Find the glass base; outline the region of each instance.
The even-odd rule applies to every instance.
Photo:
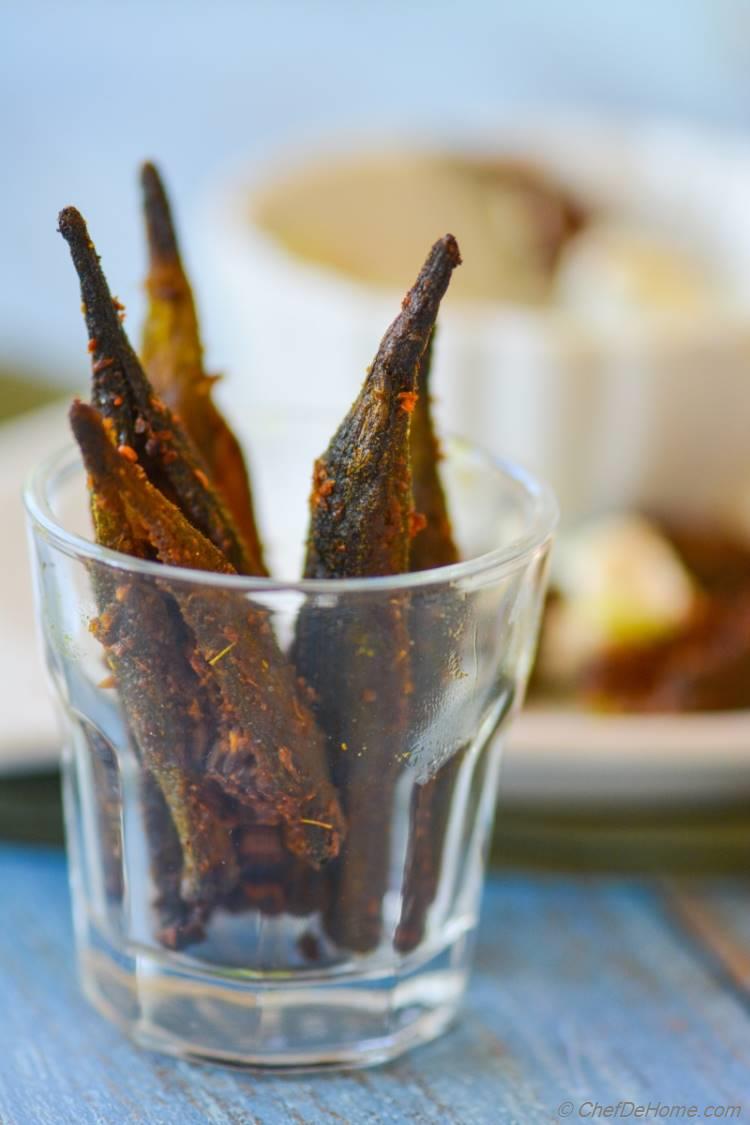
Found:
[[[281,1069],[361,1068],[383,1063],[442,1034],[455,1017],[466,987],[471,936],[466,930],[426,958],[405,958],[398,969],[365,969],[350,961],[340,972],[304,972],[291,979],[289,973],[246,973],[206,966],[185,958],[182,965],[152,949],[118,949],[91,925],[80,947],[80,969],[84,991],[92,1005],[142,1046],[170,1055],[246,1068]]]

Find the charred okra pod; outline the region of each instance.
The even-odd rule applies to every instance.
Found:
[[[385,334],[358,398],[315,467],[305,577],[328,578],[397,574],[408,570],[413,516],[409,439],[411,418],[417,404],[419,366],[452,271],[461,262],[457,243],[450,234],[434,245],[413,287],[404,298],[401,312]]]
[[[261,545],[256,525],[247,467],[238,440],[213,401],[212,389],[217,377],[206,374],[196,311],[190,284],[183,268],[169,203],[162,180],[153,164],[145,163],[140,171],[149,256],[149,267],[146,283],[148,307],[142,338],[141,358],[149,379],[160,398],[179,418],[187,433],[205,461],[209,478],[220,494],[245,542],[249,557],[256,560],[258,574],[265,574]]]
[[[180,948],[202,937],[202,920],[209,910],[186,903],[180,889],[184,865],[182,850],[170,809],[155,776],[144,767],[141,772],[140,788],[153,879],[157,894],[153,905],[159,917],[158,937],[162,943],[172,948]],[[91,749],[98,794],[101,786],[105,787],[107,795],[98,799],[98,815],[103,844],[106,850],[107,886],[119,899],[122,889],[122,870],[117,868],[122,860],[122,840],[120,814],[119,772],[109,745],[93,732],[86,735]],[[100,474],[94,473],[89,476],[90,501],[96,541],[101,545],[135,557],[146,557],[149,545],[134,536],[118,494]],[[100,616],[93,628],[98,628],[102,618],[106,621],[112,605],[116,605],[117,581],[103,568],[93,567],[91,575]],[[128,718],[130,703],[120,688],[127,726],[136,749],[140,750]],[[144,680],[156,676],[157,670],[141,666]]]
[[[404,953],[414,949],[423,938],[427,912],[435,897],[439,883],[443,846],[457,773],[464,754],[459,750],[428,781],[415,783],[411,798],[409,838],[404,877],[401,915],[394,939],[395,948]],[[420,364],[419,397],[412,419],[411,442],[413,490],[415,507],[422,517],[423,525],[411,543],[410,570],[417,571],[450,565],[459,559],[439,470],[440,450],[432,418],[430,388],[435,329]],[[451,614],[443,607],[430,612],[430,627],[427,648],[444,649],[437,639],[445,639],[447,649],[456,648],[456,636],[460,634],[460,607],[456,606]],[[430,652],[425,651],[415,663],[415,706],[430,709],[433,684],[420,682],[422,671],[426,680],[432,677]],[[424,629],[415,629],[416,645],[420,645],[419,635]]]
[[[140,801],[143,812],[145,833],[148,844],[151,869],[156,895],[153,905],[159,917],[158,940],[169,949],[181,949],[202,940],[205,936],[204,925],[210,911],[209,903],[187,903],[181,893],[183,858],[182,847],[160,784],[149,770],[144,768],[140,774]]]
[[[122,796],[121,791],[119,769],[115,752],[107,740],[94,728],[87,726],[84,730],[92,771],[96,800],[97,826],[99,837],[99,848],[102,860],[105,895],[110,902],[121,902],[124,893],[121,811]]]
[[[188,520],[220,549],[240,573],[258,573],[261,564],[250,553],[220,498],[210,484],[205,463],[178,421],[155,394],[125,333],[121,319],[121,306],[112,297],[82,216],[70,206],[59,214],[59,230],[67,242],[79,277],[83,310],[87,326],[92,364],[92,402],[109,422],[115,442],[127,455],[140,461],[153,484],[178,506]]]
[[[219,735],[201,757],[206,775],[238,802],[276,812],[288,851],[316,867],[338,854],[345,827],[338,800],[328,774],[324,742],[293,669],[278,648],[267,614],[235,591],[175,585],[172,591],[194,644],[189,670],[202,681],[210,679],[218,690],[221,708],[211,733]],[[85,453],[90,474],[96,467],[116,491],[129,523],[139,529],[161,562],[174,566],[227,574],[234,570],[219,550],[186,520],[177,508],[151,485],[143,469],[111,444],[103,421],[94,409],[77,403],[74,420],[76,435]],[[166,669],[168,697],[176,696],[181,683],[169,683],[180,668]],[[138,621],[131,621],[132,636],[139,637]],[[155,681],[153,690],[159,694],[165,685]],[[169,744],[168,729],[157,732]]]
[[[439,886],[445,839],[458,772],[465,755],[464,749],[453,754],[430,780],[415,784],[411,795],[409,834],[402,897],[402,909],[394,937],[394,946],[399,952],[408,953],[419,945],[424,936],[427,913],[435,898]]]
[[[214,901],[236,881],[237,873],[229,832],[208,802],[205,785],[196,777],[196,765],[207,756],[213,721],[205,706],[205,695],[190,662],[190,640],[174,603],[154,581],[144,576],[126,576],[120,584],[107,569],[97,567],[93,577],[100,613],[92,628],[105,650],[107,661],[116,681],[128,721],[146,765],[162,789],[182,847],[181,892],[186,901]],[[71,424],[89,476],[97,538],[107,546],[130,547],[129,554],[142,554],[142,538],[128,529],[136,527],[110,463],[122,459],[110,441],[103,421],[93,407],[76,401],[71,409]]]
[[[256,910],[267,916],[281,915],[287,908],[287,890],[284,878],[284,872],[289,859],[279,826],[274,824],[251,823],[242,825],[235,831],[235,847],[240,863],[241,877],[236,889],[226,902],[227,908],[234,912]]]
[[[350,831],[342,853],[331,874],[331,900],[325,917],[328,933],[341,947],[364,953],[379,944],[382,931],[382,900],[386,889],[390,856],[390,826],[396,779],[400,772],[412,690],[408,609],[404,599],[394,594],[387,614],[361,603],[351,620],[344,609],[334,623],[325,608],[318,612],[311,601],[300,616],[296,648],[298,668],[315,693],[317,715],[328,736],[333,775],[343,799]],[[360,394],[327,449],[315,465],[305,577],[317,578],[365,577],[403,573],[408,569],[414,521],[410,465],[410,423],[417,400],[419,366],[452,272],[461,260],[455,239],[449,234],[435,244],[416,282],[403,301],[402,310],[385,335]]]
[[[433,331],[421,362],[419,372],[419,395],[412,417],[410,440],[414,507],[419,516],[420,527],[411,544],[409,569],[414,572],[454,564],[460,557],[454,538],[445,495],[439,472],[439,464],[442,455],[434,426],[431,405],[431,373],[436,331]]]

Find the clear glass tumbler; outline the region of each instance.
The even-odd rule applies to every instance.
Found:
[[[176,1055],[263,1067],[359,1066],[382,1062],[441,1033],[457,1013],[466,984],[495,800],[503,734],[523,695],[537,634],[556,507],[549,491],[515,467],[497,463],[459,440],[448,443],[443,472],[457,535],[467,561],[442,569],[393,577],[325,582],[222,576],[139,561],[96,547],[89,538],[85,476],[77,451],[69,448],[40,467],[26,492],[44,651],[65,726],[64,789],[73,905],[81,978],[90,1001],[143,1045]],[[305,492],[319,439],[288,424],[266,426],[270,520],[299,549],[304,540]],[[289,569],[291,553],[272,540],[271,549]]]

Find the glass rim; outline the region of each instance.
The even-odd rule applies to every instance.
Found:
[[[338,595],[423,589],[496,573],[498,577],[517,569],[548,543],[556,528],[559,516],[558,504],[552,488],[515,462],[494,456],[479,446],[465,439],[448,435],[447,443],[458,445],[487,462],[496,474],[519,485],[532,502],[532,510],[522,532],[507,543],[469,559],[438,568],[381,576],[326,579],[322,578],[281,579],[272,577],[225,574],[165,564],[155,560],[139,559],[100,545],[63,527],[50,506],[47,490],[56,481],[63,481],[84,466],[78,448],[73,441],[42,459],[29,474],[23,490],[24,506],[30,519],[60,551],[70,557],[101,563],[119,571],[249,593],[295,593],[303,595]]]

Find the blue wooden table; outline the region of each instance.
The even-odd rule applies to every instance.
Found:
[[[492,876],[487,889],[473,981],[462,1023],[441,1040],[383,1069],[337,1076],[262,1077],[168,1060],[138,1050],[85,1004],[75,982],[64,855],[57,849],[0,846],[0,1124],[8,1125],[99,1125],[124,1122],[147,1125],[249,1123],[459,1122],[463,1125],[601,1120],[603,1116],[668,1121],[664,1107],[696,1106],[695,1121],[721,1117],[712,1107],[728,1107],[722,1120],[750,1120],[750,884],[724,881],[688,885],[603,878]],[[652,1108],[637,1118],[628,1103]],[[602,1110],[625,1103],[607,1116]]]

